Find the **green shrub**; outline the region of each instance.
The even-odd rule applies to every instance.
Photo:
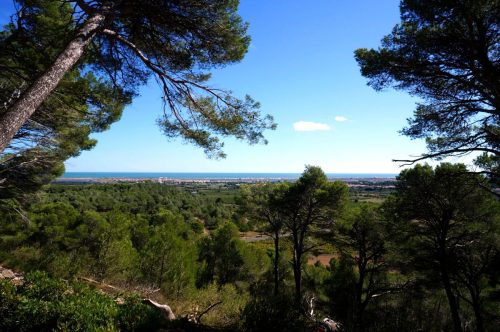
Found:
[[[44,272],[35,271],[26,274],[24,284],[17,288],[18,302],[16,313],[16,323],[20,326],[15,326],[21,331],[50,331],[56,329],[59,313],[58,305],[68,288],[66,284],[60,280],[51,278]]]
[[[76,283],[69,285],[62,280],[51,278],[44,272],[31,272],[26,275],[24,284],[16,287],[6,280],[0,280],[0,331],[108,331],[154,331],[158,329],[162,321],[161,315],[153,309],[141,303],[139,297],[127,297],[124,305],[119,305],[110,297],[84,284]]]
[[[10,282],[6,280],[0,279],[0,331],[13,331],[12,327],[16,324],[16,314],[18,303],[19,302],[16,293],[16,288]]]
[[[26,274],[25,279],[23,285],[19,287],[19,293],[25,297],[31,299],[35,299],[45,301],[50,301],[55,302],[60,301],[64,294],[68,288],[67,284],[62,281],[61,280],[49,277],[47,273],[39,271],[35,271]]]
[[[125,303],[119,306],[118,316],[117,318],[120,331],[157,331],[164,319],[160,312],[151,307],[141,303],[141,299],[137,296],[130,296],[125,298]]]
[[[118,306],[111,298],[92,289],[85,285],[73,285],[74,293],[63,298],[58,305],[58,315],[57,328],[64,331],[118,331],[116,320],[118,313]]]

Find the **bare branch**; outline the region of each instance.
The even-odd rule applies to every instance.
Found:
[[[496,155],[500,155],[500,151],[488,148],[480,147],[472,147],[470,148],[459,148],[439,151],[439,152],[427,154],[424,154],[420,157],[413,159],[393,159],[392,162],[401,162],[405,163],[401,165],[401,167],[406,166],[412,165],[422,160],[431,159],[443,156],[460,156],[468,154],[476,151],[480,151],[492,153]]]
[[[218,305],[222,304],[223,302],[222,300],[211,305],[197,316],[197,323],[200,323],[201,321],[201,317],[206,314],[212,309]]]
[[[96,11],[96,9],[90,6],[83,0],[74,0],[77,5],[87,14],[90,15],[95,13]]]

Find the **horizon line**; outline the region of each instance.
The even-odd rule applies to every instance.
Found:
[[[298,172],[279,172],[273,171],[267,172],[243,171],[66,171],[63,173],[187,173],[185,174],[194,173],[192,174],[201,173],[209,173],[218,174],[222,173],[237,174],[245,173],[260,174],[300,174],[304,171]],[[400,173],[388,172],[323,172],[326,174],[398,174]]]

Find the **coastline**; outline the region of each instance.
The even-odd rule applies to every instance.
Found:
[[[151,182],[164,184],[205,183],[231,183],[235,184],[242,183],[278,182],[295,181],[301,175],[293,173],[120,173],[122,172],[110,173],[99,172],[93,173],[73,173],[69,172],[51,182],[59,184],[111,183],[140,183]],[[397,174],[340,174],[331,173],[326,175],[330,181],[340,180],[347,183],[351,186],[363,186],[367,183],[375,184],[379,183],[394,182]]]

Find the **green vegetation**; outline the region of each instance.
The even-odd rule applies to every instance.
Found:
[[[362,75],[368,78],[369,85],[378,90],[391,86],[417,96],[420,100],[408,127],[403,129],[402,133],[412,138],[425,138],[429,152],[421,157],[406,161],[413,162],[429,158],[466,154],[475,151],[483,154],[475,160],[491,177],[492,181],[497,181],[500,174],[500,152],[498,143],[500,138],[500,88],[500,50],[499,31],[500,5],[497,0],[466,0],[446,1],[402,0],[400,5],[401,15],[401,23],[395,26],[391,33],[383,38],[381,47],[377,49],[358,49],[354,54],[361,68]]]
[[[0,330],[5,331],[51,331],[55,330],[70,331],[145,331],[158,329],[162,322],[162,317],[150,307],[143,305],[137,297],[127,297],[125,305],[119,305],[109,297],[92,289],[87,285],[73,282],[69,284],[60,280],[48,277],[46,273],[34,272],[26,275],[23,285],[15,286],[4,280],[0,280],[0,294],[1,298],[0,315]]]
[[[132,93],[123,88],[115,86],[109,81],[104,80],[89,71],[76,67],[67,73],[55,90],[20,129],[10,142],[5,153],[0,154],[0,198],[17,197],[37,190],[64,172],[64,160],[77,155],[83,150],[89,150],[95,146],[96,140],[90,138],[90,134],[108,129],[111,124],[120,118],[124,107],[131,102]],[[11,104],[17,94],[36,78],[41,75],[67,41],[71,25],[72,10],[69,4],[61,5],[60,1],[19,1],[25,10],[17,22],[17,26],[10,24],[0,31],[0,103],[5,106],[0,109],[0,116],[4,114],[6,106]]]
[[[84,276],[147,296],[149,290],[160,289],[152,295],[160,301],[170,304],[176,313],[183,315],[193,314],[196,307],[202,310],[217,302],[223,301],[202,317],[203,324],[227,327],[237,325],[240,314],[248,300],[248,289],[262,277],[270,263],[265,250],[240,241],[238,229],[232,221],[241,220],[235,200],[235,189],[229,189],[218,195],[220,188],[214,189],[207,194],[154,183],[135,184],[83,185],[52,185],[22,206],[10,200],[3,200],[0,233],[0,261],[9,266],[19,268],[24,271],[43,270],[56,277],[72,280],[79,276]]]
[[[78,80],[79,72],[74,69],[95,73],[81,80],[86,94],[86,79],[97,86],[88,97],[79,95],[78,87],[70,81],[65,97],[69,99],[67,104],[63,101],[64,109],[78,106],[78,111],[83,113],[92,112],[114,115],[110,122],[117,120],[122,108],[137,91],[138,87],[154,77],[160,85],[164,96],[165,108],[158,124],[167,137],[180,137],[204,149],[209,156],[225,157],[220,138],[230,136],[253,144],[266,142],[262,131],[276,128],[272,116],[260,116],[260,104],[247,95],[240,100],[227,91],[211,87],[207,82],[210,78],[209,69],[240,61],[247,51],[250,41],[247,31],[248,25],[237,13],[239,1],[229,0],[222,1],[200,0],[178,3],[174,1],[169,2],[147,1],[142,3],[117,1],[33,1],[17,0],[18,11],[8,28],[0,36],[0,44],[5,54],[2,70],[10,84],[0,95],[3,106],[0,115],[0,153],[10,154],[7,148],[17,134],[26,130],[23,126],[32,125],[31,121],[47,108],[53,111],[49,99],[62,91],[57,91],[72,74]],[[18,61],[24,55],[15,52],[19,47],[31,57]],[[38,68],[30,73],[26,72],[26,64]],[[62,124],[66,129],[78,120]],[[57,115],[63,110],[55,104]],[[80,134],[87,138],[88,131]],[[64,159],[67,155],[57,156]]]
[[[255,331],[271,328],[286,331],[302,331],[312,328],[323,317],[330,317],[347,331],[418,330],[438,331],[462,328],[465,322],[478,331],[489,331],[498,323],[498,294],[500,290],[497,267],[500,257],[499,230],[500,204],[485,187],[489,184],[482,176],[466,173],[464,165],[443,164],[435,168],[420,165],[401,173],[391,194],[378,196],[384,204],[348,199],[347,185],[340,182],[328,182],[320,168],[307,167],[301,178],[293,183],[247,184],[239,190],[232,185],[209,188],[177,187],[154,183],[120,184],[52,185],[23,202],[2,200],[0,232],[1,263],[27,271],[44,270],[53,277],[34,272],[37,282],[59,285],[64,289],[42,305],[47,320],[33,322],[37,329],[74,329],[77,323],[97,329],[138,330],[127,315],[139,315],[147,326],[170,326],[138,301],[138,297],[152,297],[158,302],[168,304],[179,318],[177,328],[189,330],[192,326]],[[2,299],[6,304],[2,324],[9,324],[27,314],[23,302],[36,313],[43,296],[25,291],[31,277],[27,277],[28,283],[18,286],[3,282]],[[121,290],[101,294],[74,281],[79,277],[89,278]],[[85,306],[94,300],[102,310],[97,314]],[[134,299],[118,305],[117,296]],[[75,301],[82,304],[75,310],[68,306]],[[188,327],[187,316],[197,324]]]
[[[427,140],[429,153],[408,162],[480,151],[475,163],[484,169],[474,174],[463,164],[417,165],[401,172],[395,182],[345,184],[328,181],[320,167],[308,166],[296,182],[257,184],[189,184],[176,187],[155,183],[120,184],[44,185],[63,171],[62,161],[94,146],[90,134],[109,128],[142,85],[152,76],[160,83],[168,110],[158,123],[168,137],[179,136],[203,148],[209,156],[223,157],[221,137],[231,136],[253,143],[265,142],[262,132],[275,127],[272,118],[259,116],[259,104],[250,98],[236,99],[231,93],[208,87],[206,69],[241,60],[250,44],[246,25],[237,13],[237,0],[143,1],[18,1],[19,11],[12,22],[0,32],[0,214],[0,264],[25,272],[23,279],[2,270],[0,282],[0,331],[122,331],[181,330],[301,331],[327,327],[320,319],[330,316],[339,331],[495,331],[500,324],[500,204],[493,184],[499,184],[499,107],[500,93],[499,26],[500,8],[498,0],[401,0],[402,22],[384,39],[380,50],[358,49],[355,56],[371,86],[378,90],[392,84],[422,98],[403,135]],[[158,310],[170,306],[177,318]]]
[[[444,163],[434,169],[429,166],[420,166],[401,172],[398,181],[396,192],[384,205],[384,209],[391,221],[392,235],[400,250],[407,258],[404,263],[406,271],[413,270],[419,273],[415,278],[424,278],[426,282],[438,282],[445,291],[452,317],[455,330],[461,330],[463,325],[459,305],[459,298],[472,307],[475,316],[476,328],[480,331],[484,330],[484,315],[487,315],[483,306],[490,296],[491,289],[486,281],[493,271],[498,257],[498,242],[492,234],[498,234],[500,223],[499,205],[497,200],[484,190],[486,183],[483,177],[467,173],[465,165],[454,165]]]
[[[107,130],[112,123],[120,119],[123,110],[138,93],[138,88],[153,77],[160,83],[164,95],[165,107],[158,123],[161,131],[169,138],[179,137],[204,149],[208,156],[224,158],[222,138],[231,136],[251,144],[266,143],[263,132],[276,127],[271,116],[261,116],[259,103],[248,96],[238,100],[231,92],[211,87],[207,82],[210,78],[209,69],[240,61],[247,51],[250,39],[247,33],[247,25],[237,13],[239,2],[202,0],[179,3],[148,1],[139,6],[135,2],[107,1],[13,0],[18,12],[13,13],[11,22],[0,30],[0,148],[0,198],[16,197],[37,190],[64,172],[64,161],[94,147],[97,141],[89,136],[93,133]]]

